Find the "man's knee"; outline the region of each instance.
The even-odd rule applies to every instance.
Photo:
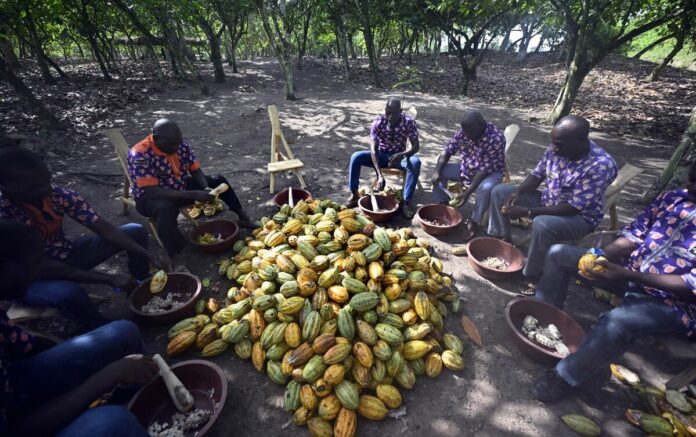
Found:
[[[56,301],[57,305],[63,307],[69,307],[89,301],[89,297],[83,287],[77,283],[69,281],[59,281],[52,284],[51,294]]]
[[[492,189],[491,194],[493,200],[499,200],[501,201],[505,199],[510,191],[511,191],[509,186],[505,184],[498,184]]]
[[[145,227],[138,223],[130,223],[121,226],[120,229],[133,240],[143,245],[147,244],[148,237],[148,233]]]
[[[97,434],[103,436],[123,436],[146,435],[145,431],[139,423],[137,419],[126,407],[118,405],[108,405],[86,410],[69,425],[56,435],[60,437],[74,435],[93,435]]]
[[[539,235],[548,236],[550,237],[556,235],[556,233],[553,227],[547,218],[550,216],[540,216],[535,218],[532,222],[532,234],[537,236]],[[551,217],[552,220],[556,217]]]
[[[414,171],[419,171],[421,167],[421,162],[418,156],[414,155],[406,159],[408,159],[409,160],[411,167]]]
[[[572,262],[572,258],[577,258],[574,252],[574,246],[569,245],[565,244],[553,244],[549,249],[547,253],[547,259],[552,260],[556,264],[567,264],[568,262]]]
[[[632,316],[630,313],[630,309],[619,306],[602,315],[600,318],[599,322],[594,329],[602,329],[604,335],[608,336],[616,341],[627,343],[631,343],[635,338],[634,334],[635,330],[631,328],[630,323]]]
[[[110,340],[114,342],[114,345],[118,345],[120,346],[129,353],[134,353],[139,352],[142,338],[140,330],[133,322],[126,320],[119,320],[110,323],[102,328],[107,329],[111,336]]]

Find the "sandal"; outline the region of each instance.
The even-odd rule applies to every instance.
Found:
[[[522,296],[528,297],[532,297],[535,296],[536,292],[536,285],[530,282],[525,281],[520,284],[518,291]]]
[[[467,223],[465,230],[462,234],[462,238],[464,242],[468,242],[475,237],[478,230],[479,229],[472,229],[469,227],[471,223]]]

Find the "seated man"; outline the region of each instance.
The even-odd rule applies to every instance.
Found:
[[[551,143],[533,172],[517,187],[510,185],[497,185],[492,194],[488,234],[511,242],[510,219],[525,217],[533,218],[531,239],[526,264],[523,271],[525,278],[520,290],[522,294],[533,295],[535,283],[542,274],[544,258],[551,245],[564,240],[576,240],[593,231],[603,218],[604,193],[617,175],[617,167],[615,161],[605,150],[589,139],[590,124],[585,118],[570,115],[561,119],[551,130]],[[546,185],[543,193],[536,190],[543,181]]]
[[[474,237],[489,207],[491,191],[501,182],[505,168],[505,149],[506,141],[503,133],[495,125],[487,122],[478,110],[469,110],[464,115],[461,121],[461,128],[448,143],[438,159],[432,179],[433,190],[432,195],[433,203],[446,203],[449,198],[444,190],[448,180],[456,180],[466,187],[461,200],[464,205],[472,193],[476,192],[476,201],[472,216],[463,238],[467,241]],[[458,151],[461,155],[461,162],[457,164],[448,164],[450,157]]]
[[[402,112],[401,102],[397,99],[390,99],[387,103],[384,115],[377,116],[371,125],[371,151],[356,152],[352,155],[349,167],[349,189],[351,194],[345,206],[352,208],[358,205],[358,189],[361,166],[374,167],[377,178],[377,190],[383,190],[385,186],[385,180],[380,168],[389,167],[398,167],[406,172],[406,179],[403,190],[402,214],[409,219],[413,217],[412,199],[417,185],[421,163],[416,154],[419,149],[418,131],[415,120]],[[407,140],[410,140],[410,148],[406,149]]]
[[[629,225],[624,228],[616,240],[603,249],[607,262],[599,261],[607,270],[584,277],[624,297],[622,305],[601,315],[576,352],[559,362],[554,370],[538,381],[535,390],[536,397],[545,402],[554,402],[569,396],[577,388],[622,355],[637,338],[654,335],[679,336],[693,339],[696,334],[696,165],[691,165],[686,187],[661,194]],[[578,271],[578,261],[588,250],[566,245],[554,245],[546,256],[543,276],[538,285],[536,298],[562,309],[570,277]]]
[[[39,270],[36,281],[30,285],[22,299],[27,305],[55,307],[77,322],[92,328],[99,326],[107,322],[92,303],[80,283],[92,283],[107,284],[115,288],[129,291],[137,285],[134,279],[143,280],[149,276],[149,262],[160,269],[162,262],[147,250],[149,236],[141,224],[130,223],[117,228],[99,216],[81,196],[73,190],[51,185],[51,174],[39,157],[25,150],[15,147],[0,148],[0,217],[18,221],[36,230],[43,239],[46,256]],[[99,273],[89,270],[122,251],[127,251],[129,259],[128,267],[131,275]],[[71,241],[63,232],[63,219],[65,214],[95,233]]]
[[[182,268],[180,253],[188,242],[178,228],[177,221],[180,208],[190,205],[197,201],[211,203],[216,198],[207,191],[224,183],[229,184],[223,176],[206,176],[201,169],[201,165],[196,159],[189,144],[183,140],[179,126],[173,121],[163,118],[155,122],[151,134],[131,148],[128,157],[128,169],[137,210],[141,214],[155,219],[158,234],[173,262]],[[249,219],[232,187],[219,196],[238,216],[240,221],[248,223]]]
[[[121,405],[110,405],[87,409],[92,402],[119,385],[144,384],[157,374],[157,367],[151,360],[140,355],[143,343],[137,327],[129,321],[117,321],[38,353],[33,349],[37,343],[31,335],[22,329],[9,323],[6,313],[0,309],[0,435],[115,436],[148,436],[147,432],[141,427],[134,415]],[[0,221],[0,292],[0,299],[19,299],[34,280],[42,254],[42,243],[38,235],[22,224],[4,219]]]

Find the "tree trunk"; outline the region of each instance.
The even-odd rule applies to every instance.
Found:
[[[51,75],[44,51],[37,33],[36,27],[28,5],[25,8],[25,14],[24,21],[30,36],[32,47],[44,81],[47,85],[52,85],[57,83],[55,78]]]
[[[356,58],[357,60],[357,55],[354,44],[353,40],[353,36],[354,35],[350,34],[348,40],[350,50],[351,54],[351,58],[355,60]]]
[[[60,76],[64,78],[68,78],[69,76],[62,70],[58,64],[49,57],[45,58],[48,63]]]
[[[207,38],[210,50],[210,56],[214,71],[214,79],[215,83],[224,83],[226,79],[220,49],[220,37],[225,28],[218,32],[215,31],[210,23],[206,19],[199,17],[198,22]]]
[[[654,41],[641,50],[632,57],[635,59],[640,59],[643,55],[657,46],[670,39],[675,37],[675,32],[670,34],[662,37]]]
[[[542,32],[539,42],[535,49],[534,53],[539,53],[544,43],[546,38],[545,38],[546,36],[544,32]]]
[[[667,67],[677,54],[681,51],[684,46],[686,36],[686,32],[681,32],[677,38],[675,46],[673,48],[669,53],[662,61],[661,63],[654,68],[647,78],[648,81],[656,81],[659,77],[663,70]]]
[[[256,0],[256,5],[258,9],[260,19],[270,45],[274,51],[279,62],[286,89],[286,100],[297,100],[295,93],[296,91],[294,80],[294,75],[292,69],[292,63],[290,54],[282,39],[282,35],[277,35],[278,39],[276,41],[276,35],[269,21],[269,11],[266,9],[265,0]],[[277,24],[276,26],[276,32],[279,31]]]
[[[688,169],[696,160],[696,106],[692,111],[690,119],[679,146],[676,149],[666,167],[650,189],[646,192],[643,198],[646,201],[652,201],[658,194],[666,189],[671,189],[684,182],[685,177],[688,175]]]
[[[381,83],[379,75],[379,70],[377,58],[375,51],[374,39],[374,35],[371,28],[366,27],[362,30],[364,38],[369,61],[370,70],[373,78],[373,83],[376,87],[381,88]]]
[[[13,47],[11,41],[5,37],[0,33],[0,55],[5,59],[7,64],[12,70],[16,70],[21,68],[21,65],[17,57]]]
[[[297,66],[297,70],[302,70],[303,64],[303,59],[305,55],[309,28],[312,15],[311,9],[305,12],[305,17],[303,25],[302,35],[298,45]]]
[[[40,118],[46,122],[52,128],[60,128],[60,123],[53,113],[48,110],[43,103],[36,98],[31,90],[25,84],[20,77],[16,76],[10,65],[6,63],[2,55],[0,55],[0,79],[7,80],[16,92],[27,101],[29,107],[36,111]]]
[[[591,69],[590,65],[586,63],[580,66],[576,65],[574,60],[566,74],[564,84],[560,91],[554,106],[547,117],[547,122],[554,124],[563,117],[569,114],[571,110],[584,79]]]
[[[499,49],[501,53],[506,53],[508,48],[510,44],[510,38],[512,30],[513,29],[508,29],[502,41]]]
[[[435,67],[439,69],[440,67],[439,62],[440,58],[441,46],[442,40],[440,31],[435,31],[433,38],[434,38],[433,51],[433,55]]]

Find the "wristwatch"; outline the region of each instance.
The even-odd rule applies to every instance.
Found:
[[[527,217],[531,218],[532,216],[532,210],[530,207],[527,211]]]

